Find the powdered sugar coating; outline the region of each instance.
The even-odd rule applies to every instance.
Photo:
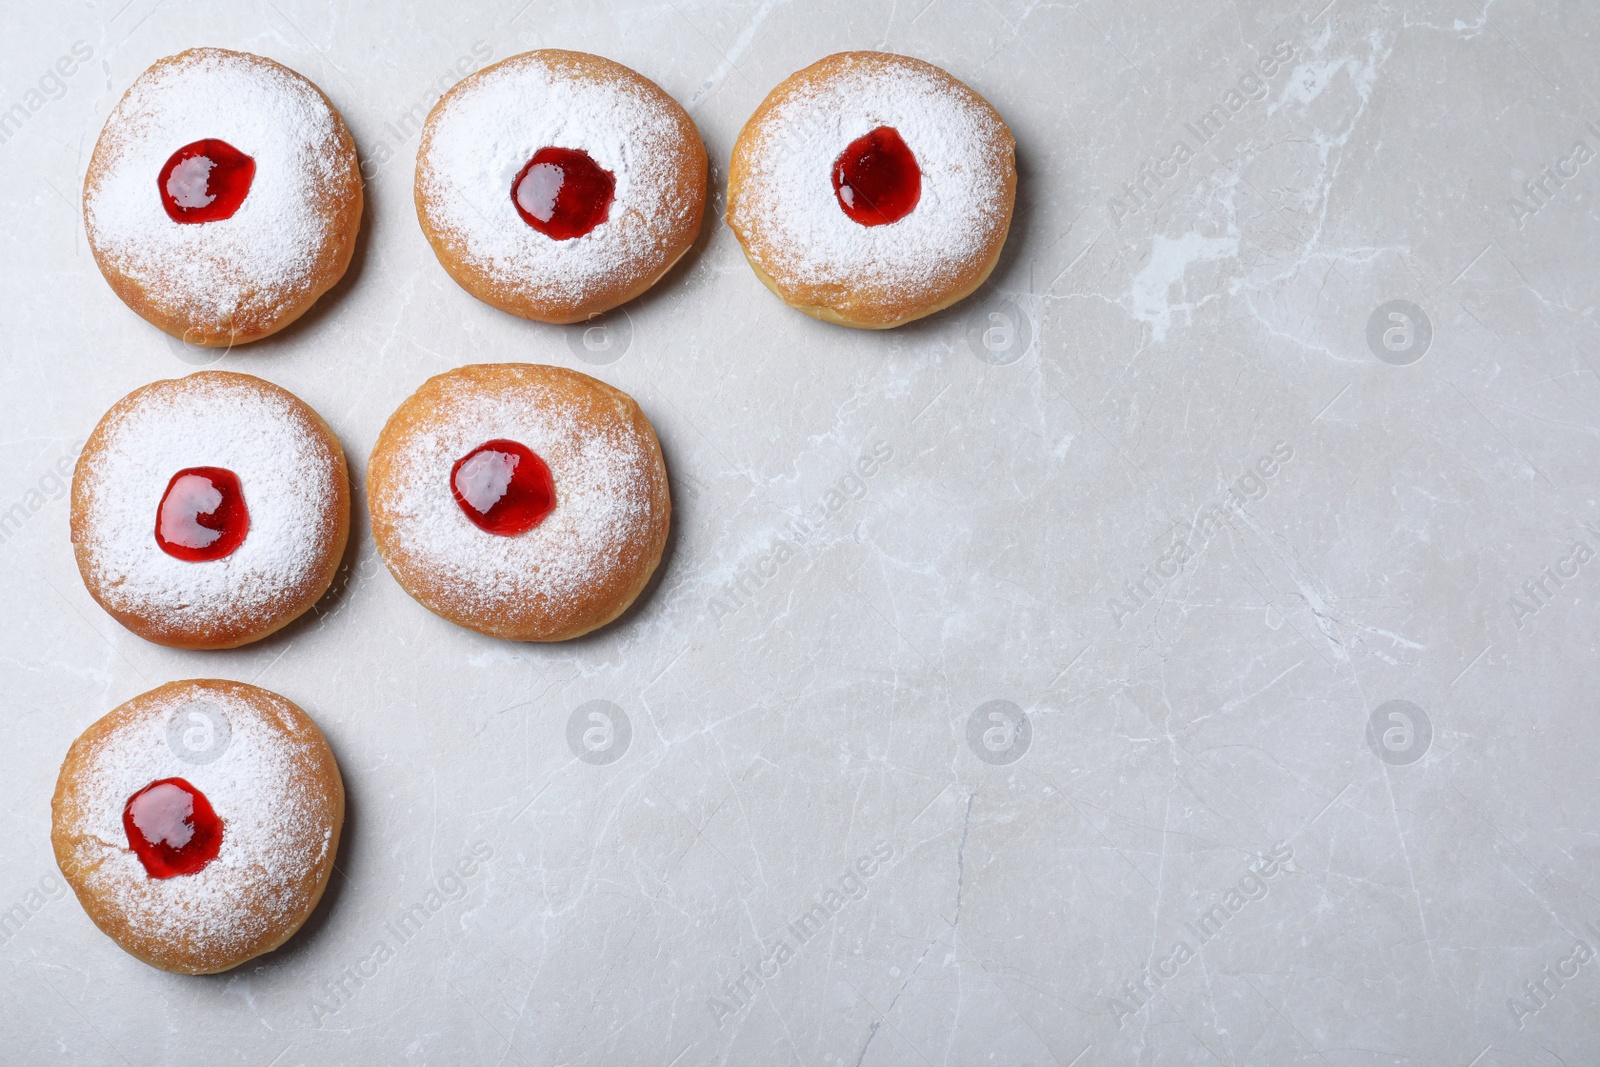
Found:
[[[219,969],[270,948],[300,925],[314,904],[338,840],[343,799],[336,766],[320,732],[303,713],[281,697],[250,685],[200,680],[169,684],[120,706],[80,737],[69,754],[57,789],[53,835],[61,868],[97,922],[125,947],[172,969],[195,972]],[[185,779],[205,796],[224,825],[220,854],[197,874],[151,879],[128,843],[121,816],[129,797],[154,781],[175,777]],[[186,757],[184,746],[171,744],[175,717],[183,730],[197,701],[225,718],[227,746],[209,762]]]
[[[872,288],[884,301],[908,301],[952,285],[995,247],[1009,223],[1014,169],[1011,136],[991,107],[966,86],[924,61],[882,53],[848,53],[819,62],[777,88],[741,134],[736,153],[743,167],[736,196],[731,193],[727,218],[758,267],[784,284],[836,289]],[[921,199],[909,214],[892,224],[866,227],[850,219],[840,206],[831,180],[834,163],[851,142],[882,125],[895,129],[913,153],[921,172]]]
[[[117,272],[202,333],[226,332],[236,324],[271,321],[285,305],[299,305],[326,286],[333,262],[347,254],[335,213],[320,203],[354,183],[355,160],[341,120],[313,84],[284,67],[246,54],[204,47],[158,62],[136,80],[108,119],[96,148],[83,199],[88,238],[103,269]],[[181,147],[204,138],[221,139],[255,160],[255,175],[246,199],[232,218],[200,224],[174,223],[162,206],[157,175],[170,156]]]
[[[517,55],[465,79],[443,97],[430,116],[418,157],[416,188],[419,211],[434,237],[467,267],[486,276],[512,296],[542,305],[580,306],[600,294],[629,288],[664,271],[693,237],[704,205],[684,194],[684,173],[697,165],[703,187],[703,149],[680,107],[650,82],[619,65],[585,54],[546,50]],[[554,241],[527,224],[517,213],[511,193],[514,180],[536,151],[546,146],[582,150],[617,181],[608,220],[581,237]]]
[[[199,372],[185,378],[159,381],[132,393],[107,413],[85,450],[74,481],[74,540],[85,579],[107,610],[144,621],[163,633],[212,634],[259,628],[301,610],[325,588],[343,541],[334,534],[347,521],[348,487],[343,461],[314,415],[293,395],[252,376],[223,372]],[[249,530],[239,549],[219,560],[193,563],[170,556],[158,546],[154,533],[159,504],[174,473],[197,466],[223,467],[238,476],[249,517]]]
[[[470,366],[432,379],[390,419],[369,467],[368,494],[378,546],[407,589],[427,606],[455,621],[495,620],[499,625],[484,631],[527,639],[529,630],[590,613],[595,598],[624,589],[630,602],[659,557],[667,525],[666,475],[655,435],[630,397],[576,372],[536,364]],[[478,446],[493,439],[508,439],[526,445],[548,465],[555,490],[555,506],[537,527],[515,536],[492,535],[469,521],[450,489],[453,464]]]

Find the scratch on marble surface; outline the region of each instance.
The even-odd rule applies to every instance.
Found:
[[[749,14],[748,19],[731,46],[725,51],[717,49],[723,60],[691,95],[685,106],[691,109],[710,92],[717,87],[730,72],[736,71],[743,75],[738,66],[739,59],[749,47],[757,32],[776,7],[789,0],[761,0],[760,4],[753,13]],[[673,8],[683,15],[682,11],[673,3]]]

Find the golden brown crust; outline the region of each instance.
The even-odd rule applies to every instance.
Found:
[[[230,649],[261,640],[295,620],[317,602],[335,578],[349,537],[351,504],[347,463],[339,439],[321,416],[292,393],[255,376],[223,371],[200,371],[180,379],[161,380],[142,387],[127,395],[103,416],[80,453],[74,474],[70,510],[70,525],[75,557],[87,591],[113,618],[140,637],[165,646],[195,650]],[[214,383],[224,383],[284,402],[315,443],[319,462],[332,467],[332,497],[328,510],[332,521],[307,548],[316,563],[265,610],[194,620],[157,609],[119,603],[95,566],[95,531],[91,520],[95,493],[92,474],[109,449],[109,440],[121,418],[152,394],[203,388]],[[153,509],[150,518],[152,532],[155,518]]]
[[[981,287],[987,280],[998,262],[1003,249],[1004,233],[995,244],[988,259],[975,270],[963,269],[961,282],[937,301],[927,305],[919,304],[913,311],[898,303],[880,304],[869,310],[842,311],[836,307],[792,302],[786,294],[786,290],[746,252],[746,260],[758,278],[768,289],[795,309],[820,320],[859,329],[880,330],[891,329],[934,314],[958,303]],[[860,307],[859,302],[850,302],[847,306]]]
[[[543,49],[512,56],[464,78],[437,102],[425,123],[418,151],[414,197],[419,223],[442,267],[463,289],[485,303],[522,318],[552,324],[584,322],[641,295],[657,283],[692,246],[702,226],[708,174],[708,158],[699,131],[685,109],[655,83],[630,68],[600,56],[560,49]],[[669,202],[689,208],[686,214],[661,229],[659,247],[649,255],[576,298],[562,295],[541,296],[509,282],[469,253],[463,239],[447,224],[433,201],[428,161],[440,115],[457,99],[500,71],[533,62],[545,64],[580,82],[625,82],[662,107],[671,117],[677,131],[667,162],[671,169]]]
[[[337,762],[321,731],[301,709],[281,696],[247,684],[215,678],[171,682],[127,701],[91,725],[73,742],[63,763],[52,800],[52,846],[58,865],[93,923],[123,949],[151,966],[178,973],[202,974],[222,972],[281,946],[303,925],[323,895],[337,855],[345,809],[345,792]],[[122,802],[145,783],[107,781],[121,766],[149,759],[149,753],[128,753],[127,748],[160,736],[165,717],[192,700],[227,709],[239,753],[270,748],[282,756],[269,769],[285,776],[266,785],[292,801],[295,838],[265,852],[275,868],[283,862],[303,862],[303,868],[269,875],[261,868],[234,869],[229,880],[212,890],[213,900],[175,895],[168,913],[149,911],[152,882],[127,856],[126,837],[108,842],[98,830],[120,823]],[[202,769],[164,753],[147,775],[190,779],[215,805],[224,793],[210,790]],[[199,874],[165,880],[177,894],[194,887],[180,884],[189,879],[220,880],[226,852]],[[248,819],[225,805],[216,812],[223,821],[225,851],[230,827],[238,834]],[[183,899],[202,899],[206,912],[191,918],[172,913]],[[237,779],[264,769],[246,766],[226,772]],[[252,893],[252,878],[259,880],[260,894]],[[116,811],[97,810],[113,800]],[[249,732],[249,745],[238,739]]]
[[[889,329],[935,313],[971,295],[987,280],[999,259],[1008,233],[1015,201],[1016,176],[1014,139],[996,110],[978,93],[942,69],[916,58],[881,52],[857,51],[835,53],[793,74],[773,89],[742,128],[730,157],[725,221],[734,231],[753,270],[764,285],[787,304],[815,318],[854,328]],[[995,134],[986,149],[998,186],[1003,218],[999,225],[986,231],[980,244],[970,255],[950,261],[938,277],[916,292],[879,284],[872,277],[853,278],[849,284],[814,280],[783,268],[785,257],[776,237],[764,230],[759,213],[747,209],[747,192],[761,152],[772,137],[776,111],[793,100],[849,72],[894,70],[907,68],[926,75],[988,118]]]
[[[653,427],[631,396],[576,370],[533,364],[470,365],[429,379],[394,412],[378,438],[367,468],[367,498],[374,540],[389,569],[409,595],[446,620],[490,636],[519,641],[562,641],[593,631],[620,616],[646,587],[662,556],[670,526],[671,503],[665,466]],[[449,465],[479,444],[499,436],[526,443],[549,464],[556,487],[557,509],[538,527],[512,539],[470,530],[449,492]],[[481,594],[451,560],[436,558],[422,525],[453,523],[465,531],[469,551],[478,537],[485,552],[507,549],[503,571],[485,576],[484,586],[517,588],[507,595]],[[487,403],[509,399],[536,423],[542,418],[556,428],[549,443],[539,447],[521,438],[533,434],[493,421],[467,432],[432,460],[424,454],[428,444],[449,436],[455,423]],[[604,484],[632,499],[601,504],[624,516],[613,521],[567,517],[563,510]],[[574,563],[575,554],[592,554],[596,560],[565,587],[539,569],[559,574]],[[606,441],[604,459],[596,460],[585,444]],[[508,543],[529,539],[526,556]],[[549,539],[540,556],[536,539]]]
[[[101,246],[93,226],[88,224],[90,204],[103,181],[109,163],[107,147],[115,111],[98,139],[87,170],[82,197],[89,247],[110,288],[135,312],[170,335],[196,345],[227,348],[265,338],[296,321],[344,276],[353,255],[364,207],[364,194],[356,147],[342,116],[321,88],[302,75],[266,57],[220,49],[193,49],[156,61],[145,74],[184,64],[203,54],[221,54],[288,76],[310,88],[327,106],[333,125],[332,141],[323,148],[331,162],[327,178],[307,196],[326,223],[325,237],[304,284],[265,302],[248,304],[227,325],[200,319],[172,295],[122,271],[110,249]],[[131,86],[124,99],[135,91]]]

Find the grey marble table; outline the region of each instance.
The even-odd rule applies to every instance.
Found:
[[[1600,577],[1600,9],[1584,2],[1152,0],[574,3],[82,0],[11,6],[0,39],[0,542],[5,726],[0,756],[0,1059],[16,1064],[973,1064],[1531,1065],[1600,1063],[1600,843],[1595,706]],[[281,636],[231,653],[184,653],[141,643],[99,610],[78,581],[68,538],[64,472],[102,411],[135,386],[207,365],[259,374],[291,389],[328,417],[360,474],[382,421],[428,374],[488,359],[550,362],[587,371],[635,394],[660,431],[673,479],[676,527],[660,580],[635,612],[593,637],[553,647],[502,644],[452,627],[414,605],[379,563],[365,527],[333,594]],[[187,979],[146,968],[97,932],[60,880],[49,849],[49,793],[71,738],[119,702],[174,677],[255,681],[302,704],[328,732],[350,791],[348,831],[328,898],[290,945],[224,976]],[[156,58],[200,43],[265,53],[320,83],[350,122],[368,174],[369,218],[351,277],[285,335],[221,356],[170,341],[115,300],[86,249],[77,195],[100,123],[133,78]],[[985,94],[1015,129],[1021,178],[1014,231],[995,277],[956,309],[885,335],[842,330],[790,312],[761,287],[720,218],[725,161],[740,126],[773,84],[822,55],[851,47],[897,50],[935,61]],[[587,330],[526,324],[473,301],[444,275],[419,232],[410,195],[418,116],[465,70],[550,45],[599,52],[648,74],[688,107],[707,141],[717,191],[700,244],[658,289]]]

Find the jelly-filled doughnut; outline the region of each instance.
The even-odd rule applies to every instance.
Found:
[[[646,586],[666,545],[671,509],[666,471],[655,431],[633,398],[577,371],[542,365],[509,363],[466,366],[430,379],[398,408],[381,433],[368,465],[367,494],[374,538],[388,567],[409,595],[445,619],[491,636],[524,641],[554,641],[577,637],[619,617]]]
[[[52,843],[58,865],[92,921],[126,951],[158,969],[191,974],[225,971],[285,943],[316,908],[336,858],[345,809],[344,789],[337,763],[321,732],[303,711],[281,696],[244,683],[216,680],[174,681],[126,702],[90,726],[73,742],[62,765],[52,803]]]
[[[997,264],[1012,218],[1016,181],[1013,138],[999,114],[977,93],[938,67],[914,58],[878,52],[846,52],[832,55],[790,76],[769,94],[738,135],[730,161],[726,217],[758,278],[788,304],[814,317],[857,328],[886,329],[937,312],[973,293]]]
[[[339,113],[316,85],[280,64],[253,54],[200,47],[158,61],[136,79],[107,120],[90,160],[82,196],[88,243],[102,272],[116,294],[140,315],[173,336],[198,345],[226,347],[260,339],[293,322],[342,277],[350,261],[362,217],[363,193],[355,146]]]
[[[79,457],[72,488],[71,531],[78,565],[88,591],[113,617],[141,637],[165,645],[193,649],[231,648],[263,638],[301,615],[326,591],[337,571],[348,538],[350,498],[346,461],[336,436],[309,406],[279,387],[251,375],[204,371],[144,386],[121,400],[101,419]]]
[[[425,123],[418,154],[414,193],[419,221],[443,268],[471,295],[510,314],[550,324],[584,321],[635,297],[654,285],[691,246],[702,223],[708,163],[702,139],[686,111],[654,83],[628,68],[602,57],[564,50],[538,50],[511,57],[465,78],[440,99]]]

